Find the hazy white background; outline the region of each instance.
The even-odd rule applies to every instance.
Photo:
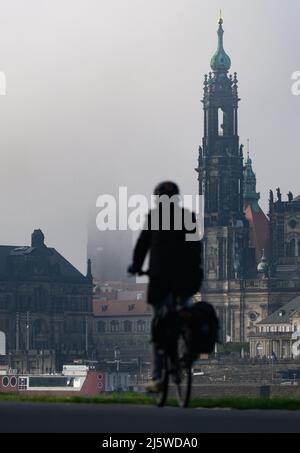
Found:
[[[203,74],[209,71],[209,61],[216,48],[218,10],[223,9],[225,36],[225,48],[232,60],[232,70],[238,72],[240,98],[240,135],[243,142],[250,138],[252,155],[262,197],[262,206],[266,208],[269,189],[280,186],[284,195],[291,189],[296,195],[300,192],[299,169],[300,137],[300,97],[291,96],[291,73],[300,69],[299,0],[208,0],[0,0],[0,69],[7,75],[7,95],[0,98],[0,195],[1,217],[0,244],[28,245],[32,229],[43,228],[47,244],[55,247],[81,269],[85,270],[87,224],[88,212],[96,213],[94,206],[97,194],[114,193],[119,185],[127,185],[131,192],[149,192],[160,179],[175,179],[186,193],[197,193],[196,173],[197,150],[202,138],[202,90]]]

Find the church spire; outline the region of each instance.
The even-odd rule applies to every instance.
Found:
[[[228,72],[231,66],[231,62],[230,58],[227,54],[224,49],[223,40],[224,31],[222,26],[223,24],[223,20],[221,10],[220,12],[220,17],[218,22],[219,26],[217,33],[218,35],[218,47],[216,52],[212,58],[211,61],[211,69],[215,72]]]
[[[245,162],[244,173],[244,207],[245,209],[250,205],[255,212],[258,212],[259,208],[258,203],[261,194],[256,192],[256,176],[253,170],[252,165],[252,160],[250,157],[249,138],[247,142],[248,143],[247,158]]]
[[[243,220],[243,156],[239,145],[238,126],[238,106],[239,100],[237,86],[238,82],[236,72],[233,76],[228,74],[231,63],[223,48],[223,20],[220,16],[218,33],[219,39],[218,49],[211,62],[213,72],[204,78],[204,95],[202,100],[204,113],[204,131],[203,144],[199,157],[199,193],[205,196],[205,227],[220,226],[225,226],[233,224],[238,220]]]
[[[93,281],[92,270],[91,261],[92,260],[88,259],[87,264],[87,272],[86,277],[89,281],[91,284]]]

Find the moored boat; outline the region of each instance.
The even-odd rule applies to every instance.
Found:
[[[91,369],[87,366],[65,365],[61,374],[18,374],[10,372],[5,372],[0,375],[0,393],[14,393],[34,395],[63,396],[94,396],[104,393],[105,389],[105,373]]]

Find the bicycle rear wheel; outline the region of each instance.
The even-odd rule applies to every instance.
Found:
[[[156,393],[154,397],[156,402],[157,407],[163,407],[166,403],[167,398],[168,394],[169,374],[168,363],[166,356],[164,355],[162,371],[162,376],[161,380],[160,389],[158,393]]]
[[[176,370],[174,370],[174,376],[173,376],[176,392],[176,396],[179,407],[183,408],[187,408],[189,404],[191,394],[192,382],[192,373],[191,366],[192,364],[189,355],[189,351],[187,343],[185,338],[183,334],[181,334],[178,339],[177,352],[177,363]]]

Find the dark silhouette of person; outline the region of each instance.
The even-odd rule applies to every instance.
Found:
[[[149,276],[149,281],[147,297],[148,303],[153,306],[155,316],[160,308],[170,300],[170,294],[178,297],[183,301],[190,298],[199,291],[204,276],[201,268],[202,258],[202,243],[199,238],[195,214],[179,206],[179,188],[174,182],[163,182],[156,187],[154,194],[156,198],[156,207],[148,213],[146,225],[139,237],[133,253],[133,264],[127,269],[130,274],[137,274],[141,273],[146,256],[150,251]],[[148,390],[155,391],[161,378],[161,362],[157,344],[153,342],[153,382],[148,386]]]

